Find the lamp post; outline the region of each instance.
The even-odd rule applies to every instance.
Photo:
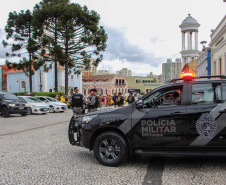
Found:
[[[202,51],[205,51],[205,47],[207,43],[207,41],[201,41],[200,44],[202,44],[203,48]]]

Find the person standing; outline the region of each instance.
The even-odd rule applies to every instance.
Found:
[[[103,96],[102,100],[103,106],[104,110],[105,109],[106,103],[106,96]]]
[[[124,105],[124,96],[123,98],[121,91],[120,93],[119,91],[118,96],[116,100],[118,107],[123,107]]]
[[[99,102],[100,109],[101,109],[103,105],[102,100],[103,96],[102,98],[102,95],[99,95],[100,104]]]
[[[102,100],[99,99],[97,95],[96,96],[97,90],[94,88],[90,90],[91,94],[89,97],[88,104],[89,102],[89,112],[97,111],[98,106],[99,108],[100,102]]]
[[[114,102],[114,109],[116,107],[117,103],[116,98],[117,100],[117,96],[115,92],[112,98],[112,99]]]
[[[135,98],[132,93],[129,93],[129,95],[127,101],[129,105],[135,101]]]
[[[108,104],[109,107],[111,107],[112,98],[111,95],[109,95]]]
[[[77,116],[82,115],[83,105],[85,103],[85,99],[83,95],[79,93],[79,91],[78,87],[75,87],[74,90],[74,94],[73,92],[71,103],[73,114],[75,116]]]

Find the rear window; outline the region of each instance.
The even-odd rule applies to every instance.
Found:
[[[196,84],[192,85],[192,104],[206,104],[217,103],[221,103],[225,102],[226,96],[225,94],[226,93],[226,86],[221,85],[221,83],[211,83],[207,84]],[[223,92],[221,91],[225,92],[225,93],[221,93]]]

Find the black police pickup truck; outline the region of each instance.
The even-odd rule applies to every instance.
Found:
[[[0,92],[0,112],[3,117],[7,117],[11,114],[21,114],[22,116],[26,116],[28,111],[28,104],[26,104],[20,101],[18,97],[12,94],[8,93]]]
[[[95,158],[102,164],[109,166],[117,166],[126,161],[127,157],[132,154],[147,155],[164,155],[168,154],[191,155],[208,155],[226,156],[226,76],[216,76],[194,77],[189,74],[184,74],[183,78],[173,80],[164,85],[160,86],[148,93],[132,104],[126,107],[91,112],[78,118],[72,117],[69,126],[69,140],[71,144],[84,147],[94,151]]]

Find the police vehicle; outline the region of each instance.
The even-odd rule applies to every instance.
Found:
[[[165,155],[169,154],[211,156],[215,155],[220,156],[226,156],[226,80],[226,76],[212,76],[194,77],[194,75],[189,73],[183,73],[181,78],[172,80],[166,84],[158,87],[151,91],[129,106],[121,108],[111,109],[92,112],[78,118],[72,117],[69,126],[68,135],[69,133],[69,140],[72,145],[81,146],[87,148],[91,151],[93,150],[96,158],[101,164],[108,166],[117,166],[124,162],[131,154],[148,155]]]

